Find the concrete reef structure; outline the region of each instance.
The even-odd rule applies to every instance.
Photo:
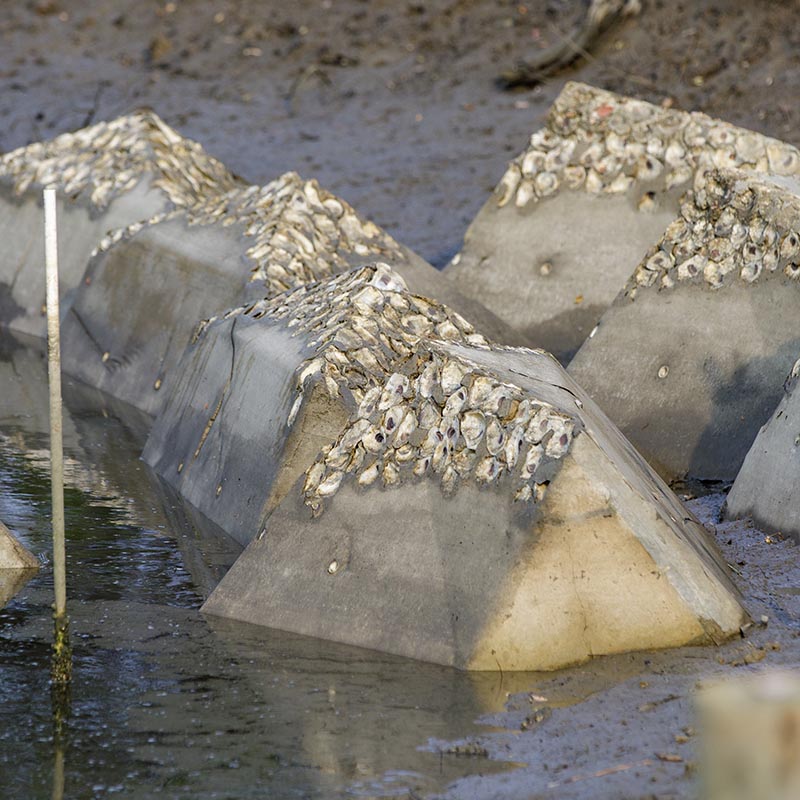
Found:
[[[759,432],[748,453],[726,500],[724,515],[729,519],[751,517],[762,530],[790,535],[800,542],[800,388],[800,359],[797,360],[784,384],[784,395],[772,416]]]
[[[464,293],[477,298],[535,345],[551,351],[566,364],[626,282],[642,256],[675,217],[682,193],[702,183],[705,172],[712,168],[734,168],[791,176],[800,176],[800,152],[793,146],[703,115],[672,110],[577,83],[568,83],[551,108],[544,127],[532,135],[529,148],[512,161],[497,187],[467,231],[462,251],[444,271]]]
[[[58,190],[61,309],[67,309],[82,278],[91,253],[107,232],[150,217],[165,210],[194,204],[201,198],[228,191],[240,182],[219,162],[206,154],[200,145],[179,135],[151,111],[142,111],[59,136],[50,141],[34,143],[0,156],[0,236],[4,243],[0,259],[0,324],[18,331],[44,337],[44,252],[42,227],[41,188],[54,185]]]
[[[551,669],[596,654],[724,639],[747,619],[724,565],[703,530],[562,368],[545,352],[492,346],[458,314],[434,301],[409,293],[400,277],[384,265],[361,268],[233,311],[202,324],[181,363],[178,378],[148,440],[143,457],[188,500],[248,547],[203,606],[209,613],[470,669]]]
[[[679,217],[670,224],[660,241],[647,252],[631,279],[572,361],[568,369],[662,476],[670,481],[686,478],[733,481],[757,433],[781,399],[781,383],[800,349],[800,316],[796,311],[800,296],[800,201],[794,181],[725,170],[712,172],[682,204]]]
[[[436,270],[314,181],[289,172],[265,186],[240,187],[179,210],[163,213],[105,236],[87,270],[86,279],[62,326],[65,371],[154,415],[158,411],[178,361],[197,320],[265,295],[272,297],[306,283],[326,279],[371,259],[388,262],[415,292],[440,299],[481,324],[491,335],[512,340],[514,332],[476,301],[463,298]]]

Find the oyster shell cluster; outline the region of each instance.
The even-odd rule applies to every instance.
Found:
[[[489,349],[493,347],[459,315],[439,303],[408,293],[401,279],[384,264],[353,270],[320,284],[310,284],[283,295],[228,312],[224,318],[241,315],[284,325],[310,337],[314,352],[297,370],[298,395],[287,424],[292,425],[308,388],[322,381],[330,397],[339,398],[353,411],[349,422],[336,441],[322,450],[316,462],[307,470],[303,489],[305,501],[315,516],[323,512],[324,502],[334,495],[344,480],[351,478],[361,487],[381,485],[390,489],[409,477],[437,479],[446,495],[454,492],[459,482],[470,479],[487,485],[510,479],[516,501],[539,502],[546,491],[545,467],[567,454],[579,422],[510,383],[502,382],[481,367],[447,352],[447,342]]]
[[[716,170],[707,174],[703,184],[684,198],[679,217],[670,224],[661,240],[649,250],[626,288],[627,297],[634,299],[639,288],[655,286],[667,290],[681,282],[703,283],[715,289],[731,284],[737,278],[750,284],[771,273],[782,274],[793,280],[800,280],[800,197],[763,178],[737,171]]]
[[[263,186],[238,187],[224,194],[218,193],[184,208],[158,214],[150,219],[110,233],[100,243],[95,253],[107,250],[122,239],[134,235],[146,226],[174,219],[184,219],[187,225],[238,225],[252,242],[244,254],[253,262],[250,281],[264,281],[270,297],[310,282],[322,280],[353,267],[346,257],[348,254],[368,260],[379,258],[401,261],[405,258],[399,245],[373,222],[363,220],[350,205],[321,187],[316,180],[304,180],[296,173],[290,172]]]
[[[33,143],[0,156],[0,178],[12,181],[15,194],[22,195],[31,185],[54,186],[63,194],[84,199],[96,210],[104,210],[115,197],[134,188],[139,181],[149,176],[152,187],[161,190],[175,207],[188,206],[202,198],[230,190],[239,182],[221,163],[207,154],[199,144],[178,134],[151,111],[143,110],[73,132],[62,134],[49,141]]]
[[[696,174],[701,181],[704,172],[713,168],[751,169],[785,176],[800,175],[800,150],[783,142],[740,128],[698,112],[685,112],[667,109],[639,100],[573,82],[565,87],[550,110],[544,127],[532,135],[529,148],[512,161],[496,189],[497,203],[501,207],[512,201],[520,208],[556,193],[562,187],[594,194],[622,194],[634,189],[642,192],[639,202],[641,211],[653,208],[653,192],[689,189]]]

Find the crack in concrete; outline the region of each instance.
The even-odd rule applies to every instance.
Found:
[[[594,656],[591,645],[590,639],[587,635],[588,627],[588,616],[586,608],[580,592],[578,589],[573,550],[571,540],[568,535],[566,540],[570,562],[570,566],[572,575],[572,587],[574,591],[576,599],[581,609],[584,624],[583,633],[584,647],[590,657]]]
[[[193,456],[193,460],[197,459],[220,412],[225,401],[233,379],[236,351],[234,335],[235,326],[238,318],[234,318],[230,331],[231,355],[231,360],[229,376],[223,388],[217,405],[208,420]],[[222,449],[222,443],[220,440],[220,457]]]

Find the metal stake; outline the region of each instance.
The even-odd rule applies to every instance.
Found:
[[[55,683],[68,683],[71,679],[71,655],[66,607],[65,521],[64,508],[62,418],[59,293],[56,204],[56,190],[48,186],[44,191],[46,294],[50,423],[51,477],[55,602],[54,609],[55,631],[52,676]]]

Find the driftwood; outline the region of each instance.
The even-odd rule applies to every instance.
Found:
[[[576,30],[570,35],[559,34],[560,41],[540,52],[533,60],[520,62],[516,67],[501,74],[498,79],[500,86],[505,89],[535,86],[545,78],[555,73],[580,58],[588,56],[588,50],[597,37],[621,17],[638,13],[640,9],[639,0],[589,0],[585,14]]]

